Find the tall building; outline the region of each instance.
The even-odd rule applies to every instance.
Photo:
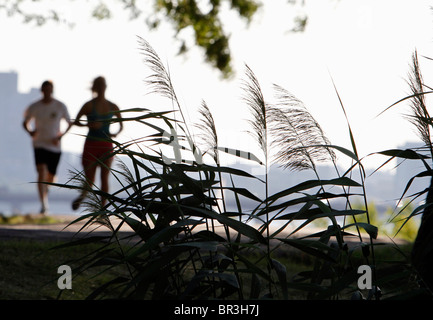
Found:
[[[31,140],[28,135],[23,129],[22,124],[24,111],[29,104],[41,96],[39,89],[32,89],[26,93],[20,93],[18,90],[18,74],[13,71],[8,73],[0,73],[0,108],[1,112],[0,121],[0,145],[2,156],[0,160],[0,186],[6,186],[10,189],[21,188],[20,184],[26,176],[28,181],[34,179],[33,154],[31,147]]]

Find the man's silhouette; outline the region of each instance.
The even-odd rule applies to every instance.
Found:
[[[31,104],[25,111],[23,124],[24,128],[32,137],[36,167],[38,176],[38,190],[41,207],[40,213],[46,214],[48,207],[48,185],[44,182],[52,183],[55,179],[57,168],[61,154],[61,149],[60,140],[63,134],[60,131],[60,124],[62,119],[65,119],[70,125],[71,121],[66,105],[52,97],[53,91],[53,83],[50,81],[44,81],[41,87],[42,99]],[[33,122],[32,128],[28,127]]]

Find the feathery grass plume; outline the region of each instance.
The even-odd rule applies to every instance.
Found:
[[[268,155],[267,128],[267,105],[264,99],[262,91],[259,83],[255,75],[248,65],[246,65],[246,69],[247,81],[244,81],[244,85],[243,88],[246,94],[245,93],[244,99],[250,108],[253,116],[253,120],[248,120],[254,131],[248,132],[255,138],[261,149],[264,153],[266,159]]]
[[[218,146],[218,137],[214,120],[213,116],[208,106],[204,100],[201,105],[198,112],[201,116],[201,122],[194,125],[201,130],[200,137],[205,147],[204,152],[209,154],[214,160],[216,164],[219,164],[219,157],[217,148]]]
[[[408,83],[413,95],[410,101],[411,102],[410,107],[411,105],[412,115],[408,116],[409,121],[414,125],[417,131],[419,136],[426,145],[430,150],[433,156],[432,144],[431,146],[430,125],[429,126],[430,116],[426,106],[424,93],[423,88],[423,79],[419,65],[416,49],[412,56],[412,65],[410,70],[409,75]]]
[[[315,169],[315,162],[326,161],[335,161],[336,155],[330,148],[326,147],[330,143],[319,124],[310,113],[301,101],[282,87],[274,85],[278,101],[275,107],[270,107],[268,112],[269,122],[269,131],[272,137],[271,147],[278,150],[274,157],[274,162],[280,163],[282,167],[294,170]]]
[[[66,185],[62,185],[65,187],[78,190],[81,192],[85,191],[86,193],[81,204],[84,211],[94,213],[94,217],[85,224],[89,226],[95,224],[98,226],[106,226],[109,230],[114,231],[113,227],[110,222],[108,217],[103,208],[101,196],[98,189],[93,189],[94,185],[89,184],[88,180],[85,176],[83,171],[73,170],[69,170],[70,177]]]
[[[244,100],[249,107],[253,117],[249,122],[252,127],[253,131],[248,131],[256,140],[264,154],[265,159],[264,163],[265,169],[265,203],[264,201],[266,219],[263,230],[266,230],[267,247],[266,250],[267,263],[269,279],[273,268],[276,268],[272,264],[270,244],[269,245],[270,233],[270,225],[271,221],[269,217],[269,206],[268,199],[269,195],[268,158],[268,127],[267,123],[268,121],[267,116],[268,106],[265,100],[258,80],[252,70],[246,64],[246,73],[247,79],[244,83],[243,89],[245,92]],[[272,280],[268,282],[269,289],[269,295],[272,296]]]
[[[149,76],[147,78],[145,82],[153,90],[150,92],[159,94],[171,100],[174,109],[177,108],[182,118],[182,120],[185,126],[181,126],[176,120],[175,124],[176,128],[180,127],[182,131],[186,133],[186,138],[190,144],[193,154],[196,155],[197,150],[199,150],[193,140],[183,111],[174,89],[171,79],[170,73],[168,72],[158,55],[149,43],[144,39],[138,36],[141,47],[141,51],[144,57],[144,61],[153,73]]]
[[[144,57],[144,61],[149,68],[153,73],[147,77],[145,83],[151,88],[151,93],[155,93],[167,98],[176,106],[182,117],[183,122],[186,124],[185,117],[178,99],[176,94],[172,83],[170,74],[162,62],[160,58],[153,48],[144,38],[138,37],[141,46],[141,50],[140,50]],[[188,131],[188,128],[185,129]]]
[[[157,93],[173,101],[177,101],[176,95],[172,84],[170,75],[167,71],[164,65],[158,55],[151,46],[144,38],[138,37],[141,48],[140,50],[144,57],[144,61],[149,67],[149,69],[154,73],[147,77],[145,82],[152,89],[150,93]]]
[[[126,163],[120,159],[115,159],[117,160],[116,163],[120,170],[116,171],[119,175],[123,176],[126,182],[133,186],[135,186],[136,179],[130,170],[130,169]]]

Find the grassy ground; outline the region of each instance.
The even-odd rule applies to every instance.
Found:
[[[57,299],[60,292],[57,286],[57,280],[62,275],[57,272],[58,266],[72,259],[78,259],[96,249],[95,245],[84,245],[51,250],[60,243],[43,241],[9,240],[0,242],[0,300],[28,300]],[[64,290],[59,299],[72,300],[83,300],[95,289],[115,275],[116,271],[112,271],[95,276],[95,274],[85,273],[81,276],[73,279],[72,290]],[[312,261],[308,255],[293,251],[281,250],[275,253],[277,259],[287,266],[288,276],[292,276],[300,271],[307,270],[311,267]],[[377,251],[377,260],[385,262],[402,258],[395,250],[388,248],[383,248]],[[405,247],[404,250],[408,251],[410,247]]]
[[[58,266],[71,259],[77,259],[96,248],[89,245],[51,250],[56,245],[61,243],[16,240],[0,242],[0,300],[29,300],[56,299],[60,292],[57,286],[57,280],[62,274],[58,273]],[[98,276],[93,278],[91,274],[84,274],[83,277],[74,278],[73,283],[72,290],[64,290],[60,297],[61,299],[74,300],[81,300],[86,298],[95,288],[103,283],[110,274]]]
[[[51,224],[61,222],[61,220],[51,215],[31,215],[33,214],[21,215],[22,214],[8,216],[1,214],[0,215],[0,225],[8,225],[31,224]]]
[[[62,275],[58,273],[58,267],[63,264],[68,264],[73,268],[77,266],[67,261],[78,260],[88,253],[94,252],[101,245],[91,244],[54,249],[61,242],[20,240],[0,241],[0,300],[38,300],[49,299],[82,300],[97,288],[118,274],[119,270],[113,270],[99,274],[100,268],[95,268],[92,274],[87,271],[78,277],[73,278],[72,290],[63,290],[59,296],[60,291],[57,285],[57,280]],[[375,253],[381,277],[399,274],[396,269],[401,267],[409,254],[411,248],[410,244],[396,247],[389,245],[376,247]],[[294,276],[301,271],[311,270],[314,262],[310,255],[297,250],[280,248],[273,253],[273,257],[283,264],[286,268],[289,281]],[[25,223],[57,223],[44,217],[23,216],[18,218],[0,219],[0,223],[16,224]],[[403,272],[403,277],[397,278],[391,284],[397,288],[403,285],[407,287],[408,281],[407,277]],[[306,298],[304,293],[296,292],[291,292],[291,298],[302,299]],[[387,261],[400,261],[400,263],[390,265],[394,269],[388,269]],[[354,252],[354,258],[363,261],[360,252]]]

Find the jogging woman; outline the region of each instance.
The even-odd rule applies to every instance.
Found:
[[[118,106],[105,98],[105,92],[107,87],[106,82],[104,77],[97,77],[94,81],[92,87],[94,98],[83,105],[76,118],[73,124],[79,126],[87,126],[89,129],[85,142],[82,157],[82,163],[86,180],[91,187],[94,183],[97,167],[100,166],[101,188],[102,192],[108,193],[109,189],[109,174],[113,159],[112,150],[113,152],[113,146],[111,139],[121,132],[123,128],[122,121],[119,122],[120,128],[118,132],[113,135],[110,131],[110,126],[113,117],[117,117],[121,120],[121,116]],[[79,197],[72,202],[72,209],[77,210],[84,199],[87,193],[84,189]],[[82,123],[80,120],[83,116],[87,116],[87,124]],[[106,203],[106,199],[102,197],[101,202],[103,207]]]

